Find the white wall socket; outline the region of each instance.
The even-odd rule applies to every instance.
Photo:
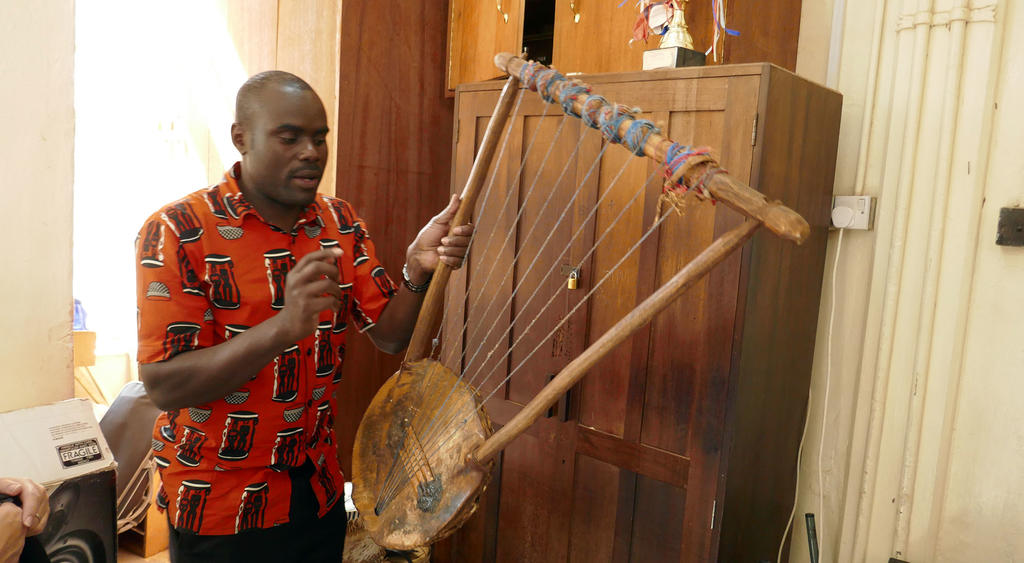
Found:
[[[842,229],[872,230],[873,226],[875,198],[871,196],[834,196],[831,218],[832,218],[832,227]]]

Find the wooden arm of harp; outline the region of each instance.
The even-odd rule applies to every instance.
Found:
[[[765,195],[724,173],[714,174],[704,187],[718,200],[747,217],[762,222],[770,231],[783,238],[801,244],[811,232],[808,223],[796,212],[776,201],[769,201]],[[671,139],[655,133],[648,137],[643,148],[645,155],[664,165],[669,147],[674,143]],[[526,60],[508,53],[499,53],[494,59],[496,65],[511,76],[519,77]],[[710,163],[703,163],[691,167],[685,174],[684,180],[687,186],[692,186],[705,172]],[[619,125],[619,134],[624,136],[635,120],[627,117]],[[552,87],[552,95],[569,86],[569,82],[562,82]],[[583,109],[583,102],[578,100],[572,104],[578,115]],[[577,81],[575,84],[586,85]]]

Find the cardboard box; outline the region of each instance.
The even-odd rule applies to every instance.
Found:
[[[37,537],[53,560],[103,561],[114,563],[117,555],[116,534],[116,463],[96,420],[90,403],[83,399],[73,399],[48,405],[0,413],[0,476],[27,477],[46,487],[50,496],[50,517],[46,529]]]

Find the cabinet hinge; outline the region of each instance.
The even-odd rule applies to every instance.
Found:
[[[713,502],[711,520],[711,524],[710,529],[712,530],[714,529],[715,521],[716,510],[717,504],[717,500],[714,500]]]
[[[460,126],[461,121],[457,118],[455,120],[454,129],[455,127],[454,134],[454,144],[457,145],[459,140]]]
[[[751,135],[751,144],[752,146],[756,145],[757,134],[758,120],[758,114],[755,114],[753,121]]]

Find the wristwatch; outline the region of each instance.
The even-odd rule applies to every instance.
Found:
[[[428,278],[426,282],[418,285],[413,283],[410,278],[407,269],[407,265],[404,264],[402,269],[403,279],[403,284],[411,293],[425,293],[430,286],[431,278]]]

